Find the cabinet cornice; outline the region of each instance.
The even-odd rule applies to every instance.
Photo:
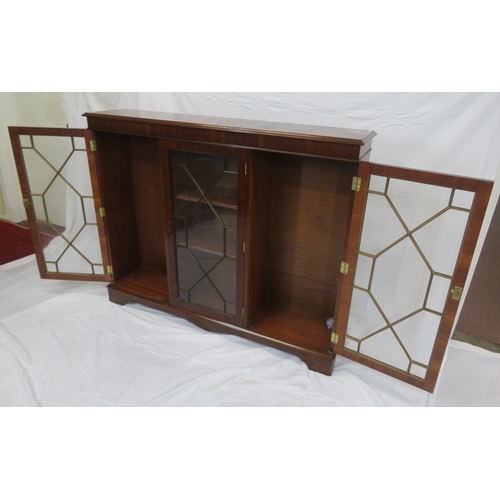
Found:
[[[96,113],[84,113],[90,129],[99,131],[202,142],[215,143],[266,151],[283,152],[351,161],[359,161],[371,148],[371,142],[376,133],[371,131],[322,126],[293,124],[178,114],[129,110],[118,110]]]

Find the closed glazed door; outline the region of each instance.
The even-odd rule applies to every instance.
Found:
[[[245,179],[245,153],[235,149],[170,141],[165,141],[162,145],[162,156],[167,172],[167,195],[169,251],[168,267],[171,301],[179,307],[242,326],[244,319],[243,300],[244,249],[246,184]]]

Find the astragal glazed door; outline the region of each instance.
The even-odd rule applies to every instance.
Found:
[[[169,243],[168,248],[168,271],[172,303],[178,307],[203,314],[222,321],[242,326],[245,322],[243,305],[245,257],[245,212],[246,188],[245,167],[246,151],[235,148],[196,144],[179,141],[161,141],[162,160],[166,173],[166,192],[171,195],[166,198]]]
[[[103,218],[104,214],[100,199],[92,134],[89,130],[22,127],[9,127],[9,131],[37,261],[42,278],[100,281],[110,281],[107,245]],[[48,246],[46,235],[54,238]]]
[[[334,332],[338,334],[338,343],[333,346],[335,353],[356,361],[428,391],[433,391],[451,331],[492,187],[492,182],[443,174],[420,171],[362,162],[359,169],[360,189],[355,196],[346,259],[350,270],[341,279],[341,295]]]

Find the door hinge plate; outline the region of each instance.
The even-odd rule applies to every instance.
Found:
[[[349,268],[349,264],[343,261],[342,260],[341,265],[340,272],[343,274],[347,275],[348,273]]]
[[[99,210],[99,216],[101,217],[105,217],[105,209],[104,207],[100,207]]]
[[[246,177],[248,170],[247,162],[245,162],[244,169],[244,173]]]
[[[108,274],[112,275],[113,274],[113,270],[111,265],[109,265],[108,264],[107,269]]]
[[[451,293],[452,295],[452,299],[456,300],[460,300],[461,297],[463,292],[463,288],[456,286],[452,289]]]
[[[27,209],[31,208],[31,204],[29,199],[23,199],[23,204],[25,208],[26,209]]]
[[[361,178],[357,177],[353,177],[352,185],[351,189],[355,191],[360,191],[361,183]]]
[[[94,140],[90,140],[90,149],[91,151],[95,151],[97,150],[96,145],[96,141]]]
[[[335,333],[332,332],[331,337],[331,343],[337,345],[339,341],[339,335]]]

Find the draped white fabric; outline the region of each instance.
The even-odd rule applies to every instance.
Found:
[[[205,332],[182,319],[137,305],[119,306],[108,302],[105,284],[48,280],[40,280],[34,258],[31,256],[0,267],[0,406],[331,406],[500,406],[500,356],[459,342],[452,342],[442,371],[441,382],[432,396],[409,385],[345,359],[338,357],[332,377],[310,371],[298,358],[235,336]]]
[[[494,179],[500,154],[500,93],[216,93],[74,93],[64,95],[70,126],[86,127],[86,120],[80,115],[85,112],[119,108],[152,110],[202,115],[253,119],[376,130],[377,136],[373,142],[371,161],[425,170],[490,179]]]
[[[377,134],[373,141],[370,161],[380,163],[491,180],[500,180],[500,93],[414,93],[410,92],[390,93],[239,93],[63,93],[70,127],[86,127],[86,119],[81,116],[84,112],[111,109],[139,109],[191,114],[334,126],[375,130]],[[471,269],[473,270],[500,191],[500,182],[496,182]]]
[[[371,161],[420,169],[495,180],[500,153],[500,93],[118,93],[88,93],[41,94],[34,106],[32,94],[0,93],[0,179],[6,210],[0,217],[17,222],[24,218],[21,196],[7,132],[7,125],[76,127],[87,128],[86,119],[81,116],[84,112],[123,108],[165,111],[194,114],[335,126],[376,130],[377,135],[374,140]]]

